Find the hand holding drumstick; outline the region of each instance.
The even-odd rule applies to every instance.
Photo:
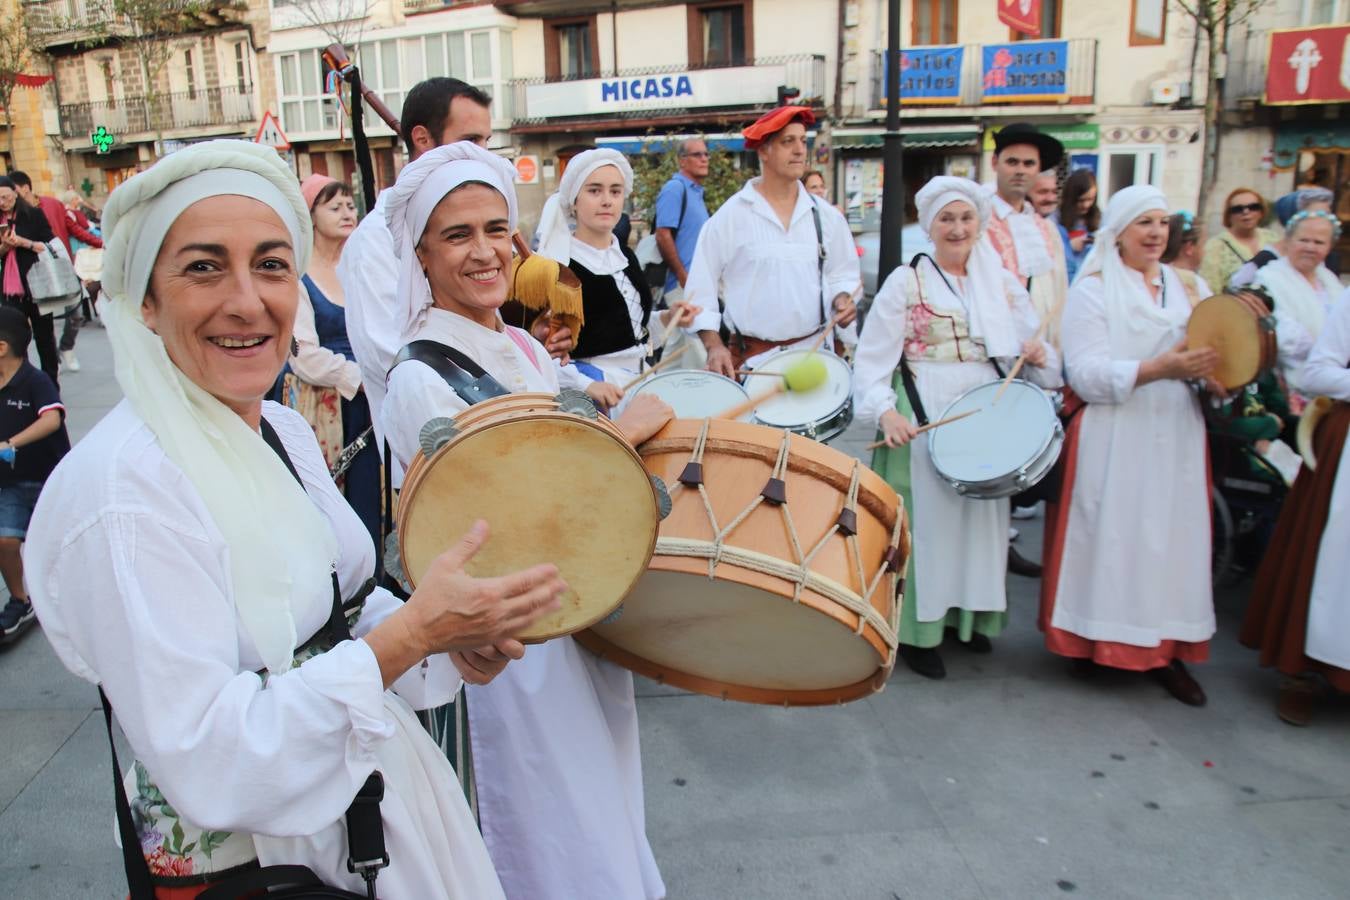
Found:
[[[916,428],[893,409],[882,415],[881,424],[885,439],[867,444],[865,450],[873,450],[882,446],[899,447],[910,441],[918,435],[939,427],[958,421],[983,411],[982,407],[950,416]],[[890,420],[893,428],[887,428],[888,416],[893,416],[900,421]]]

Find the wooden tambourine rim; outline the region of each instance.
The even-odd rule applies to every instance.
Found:
[[[617,427],[607,427],[599,421],[562,412],[556,408],[532,408],[522,411],[512,410],[511,405],[499,404],[496,410],[500,420],[491,421],[496,415],[471,417],[468,423],[479,422],[478,426],[459,432],[428,459],[419,452],[408,469],[400,498],[396,529],[399,557],[403,567],[404,577],[411,588],[416,589],[416,579],[410,567],[406,565],[405,528],[410,509],[422,482],[438,461],[470,438],[486,434],[492,429],[528,421],[562,420],[595,428],[611,437],[616,437]],[[641,567],[614,604],[583,624],[570,626],[565,630],[519,638],[523,644],[537,644],[583,631],[603,620],[620,605],[647,570],[654,555],[661,518],[654,511],[653,519],[655,523],[646,554],[648,565]],[[615,442],[623,448],[639,472],[651,483],[641,457],[626,440],[619,438]],[[657,505],[655,488],[651,487],[653,509]],[[462,412],[466,413],[482,405],[476,404]]]
[[[1244,366],[1236,378],[1246,380],[1222,383],[1226,390],[1235,391],[1253,382],[1274,365],[1276,348],[1274,331],[1266,327],[1265,321],[1270,318],[1270,313],[1257,299],[1242,293],[1234,294],[1223,293],[1212,295],[1199,303],[1192,311],[1187,323],[1187,347],[1209,346],[1208,342],[1195,337],[1193,328],[1226,329],[1232,327],[1221,311],[1233,308],[1229,301],[1233,301],[1253,315],[1253,321],[1243,323],[1243,327],[1249,324],[1256,329],[1256,358],[1252,366]],[[1207,308],[1211,301],[1222,301]],[[1211,316],[1209,309],[1215,310],[1215,314]],[[1227,364],[1226,360],[1221,360],[1221,364]]]

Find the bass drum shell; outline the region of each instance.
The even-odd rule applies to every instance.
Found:
[[[1036,385],[1017,379],[1010,382],[1005,393],[994,404],[993,399],[1002,386],[1002,381],[990,382],[968,390],[946,407],[936,421],[976,409],[978,413],[934,429],[929,435],[929,449],[935,469],[960,495],[976,499],[999,499],[1025,491],[1045,477],[1057,462],[1064,438],[1063,427],[1055,411],[1054,401]]]

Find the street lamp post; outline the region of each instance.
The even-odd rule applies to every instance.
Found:
[[[888,31],[888,44],[885,70],[887,110],[883,149],[883,179],[882,206],[877,281],[878,289],[891,271],[903,262],[901,239],[904,222],[905,189],[902,174],[902,154],[903,142],[900,127],[901,98],[900,93],[901,54],[900,35],[900,0],[889,0]]]

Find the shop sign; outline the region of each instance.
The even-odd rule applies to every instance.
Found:
[[[618,78],[604,78],[531,85],[526,86],[526,118],[541,118],[586,115],[602,115],[623,112],[675,108],[694,108],[714,106],[745,106],[776,102],[778,87],[787,83],[786,67],[769,65],[724,68]]]
[[[1350,25],[1275,30],[1271,32],[1264,103],[1271,105],[1287,105],[1338,102],[1350,102]]]
[[[523,155],[516,158],[514,162],[516,172],[515,179],[515,184],[535,184],[539,182],[539,159],[537,155]]]
[[[1068,99],[1068,41],[1058,40],[986,45],[982,46],[982,99],[987,102],[1029,102],[1062,101]]]
[[[91,143],[94,147],[97,155],[105,155],[109,153],[116,141],[116,136],[103,125],[99,125],[90,135]]]
[[[1036,125],[1039,131],[1054,138],[1062,143],[1066,150],[1092,150],[1098,147],[1100,140],[1100,125],[1093,123],[1083,123],[1070,125]],[[987,129],[984,136],[983,147],[985,151],[994,151],[994,136],[1002,126]]]
[[[945,104],[958,103],[961,95],[961,76],[964,57],[964,46],[934,46],[902,50],[901,57],[900,93],[902,104]],[[887,101],[889,54],[883,54],[882,92],[880,102],[884,105]]]

